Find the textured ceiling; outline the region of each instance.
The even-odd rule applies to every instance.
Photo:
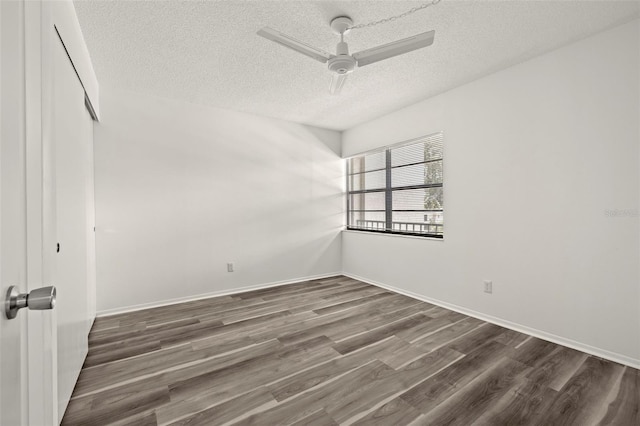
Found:
[[[328,94],[330,76],[325,65],[255,35],[262,26],[269,26],[322,49],[334,52],[337,39],[327,24],[335,16],[350,15],[356,24],[377,20],[404,12],[425,2],[407,1],[99,1],[75,1],[78,16],[101,86],[129,89],[144,93],[274,117],[339,130],[343,130],[597,32],[633,19],[639,15],[640,1],[465,1],[447,0],[395,22],[352,31],[346,37],[351,53],[433,29],[437,32],[433,46],[358,69],[349,78],[339,96]]]

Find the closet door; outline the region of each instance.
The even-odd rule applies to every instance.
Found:
[[[85,104],[85,92],[62,43],[57,36],[52,51],[53,86],[52,91],[52,142],[55,152],[55,187],[56,267],[56,284],[58,295],[57,315],[58,415],[62,418],[88,351],[88,334],[95,314],[94,291],[95,270],[94,255],[93,172],[93,123]]]

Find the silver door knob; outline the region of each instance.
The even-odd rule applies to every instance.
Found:
[[[8,319],[16,318],[18,310],[27,307],[31,310],[46,310],[55,308],[56,298],[56,288],[52,286],[39,288],[31,291],[30,293],[20,293],[16,287],[17,286],[10,286],[7,292],[5,303],[5,314]]]

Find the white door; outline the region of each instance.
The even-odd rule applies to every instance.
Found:
[[[5,293],[10,285],[17,285],[22,292],[27,291],[26,262],[26,205],[25,201],[26,185],[25,172],[24,107],[24,71],[21,65],[23,54],[20,39],[22,8],[21,3],[1,1],[0,6],[0,217],[0,298],[4,304]],[[7,320],[3,312],[0,317],[0,425],[19,425],[26,424],[27,416],[27,399],[26,370],[27,364],[24,359],[26,352],[26,329],[27,325],[25,315],[19,315],[15,320]]]
[[[0,300],[2,308],[0,315],[0,425],[49,425],[57,422],[55,350],[55,311],[20,312],[15,319],[5,318],[4,307],[8,286],[15,285],[23,293],[51,284],[53,280],[51,262],[45,266],[47,254],[44,243],[44,165],[41,114],[41,39],[41,11],[39,2],[0,1]]]

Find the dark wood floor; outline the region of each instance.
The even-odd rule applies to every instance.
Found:
[[[387,425],[640,425],[640,371],[513,331],[345,277],[335,277],[223,297],[213,298],[96,319],[90,335],[89,353],[62,423],[68,425],[154,425],[158,424],[195,425],[329,425],[342,424]]]

